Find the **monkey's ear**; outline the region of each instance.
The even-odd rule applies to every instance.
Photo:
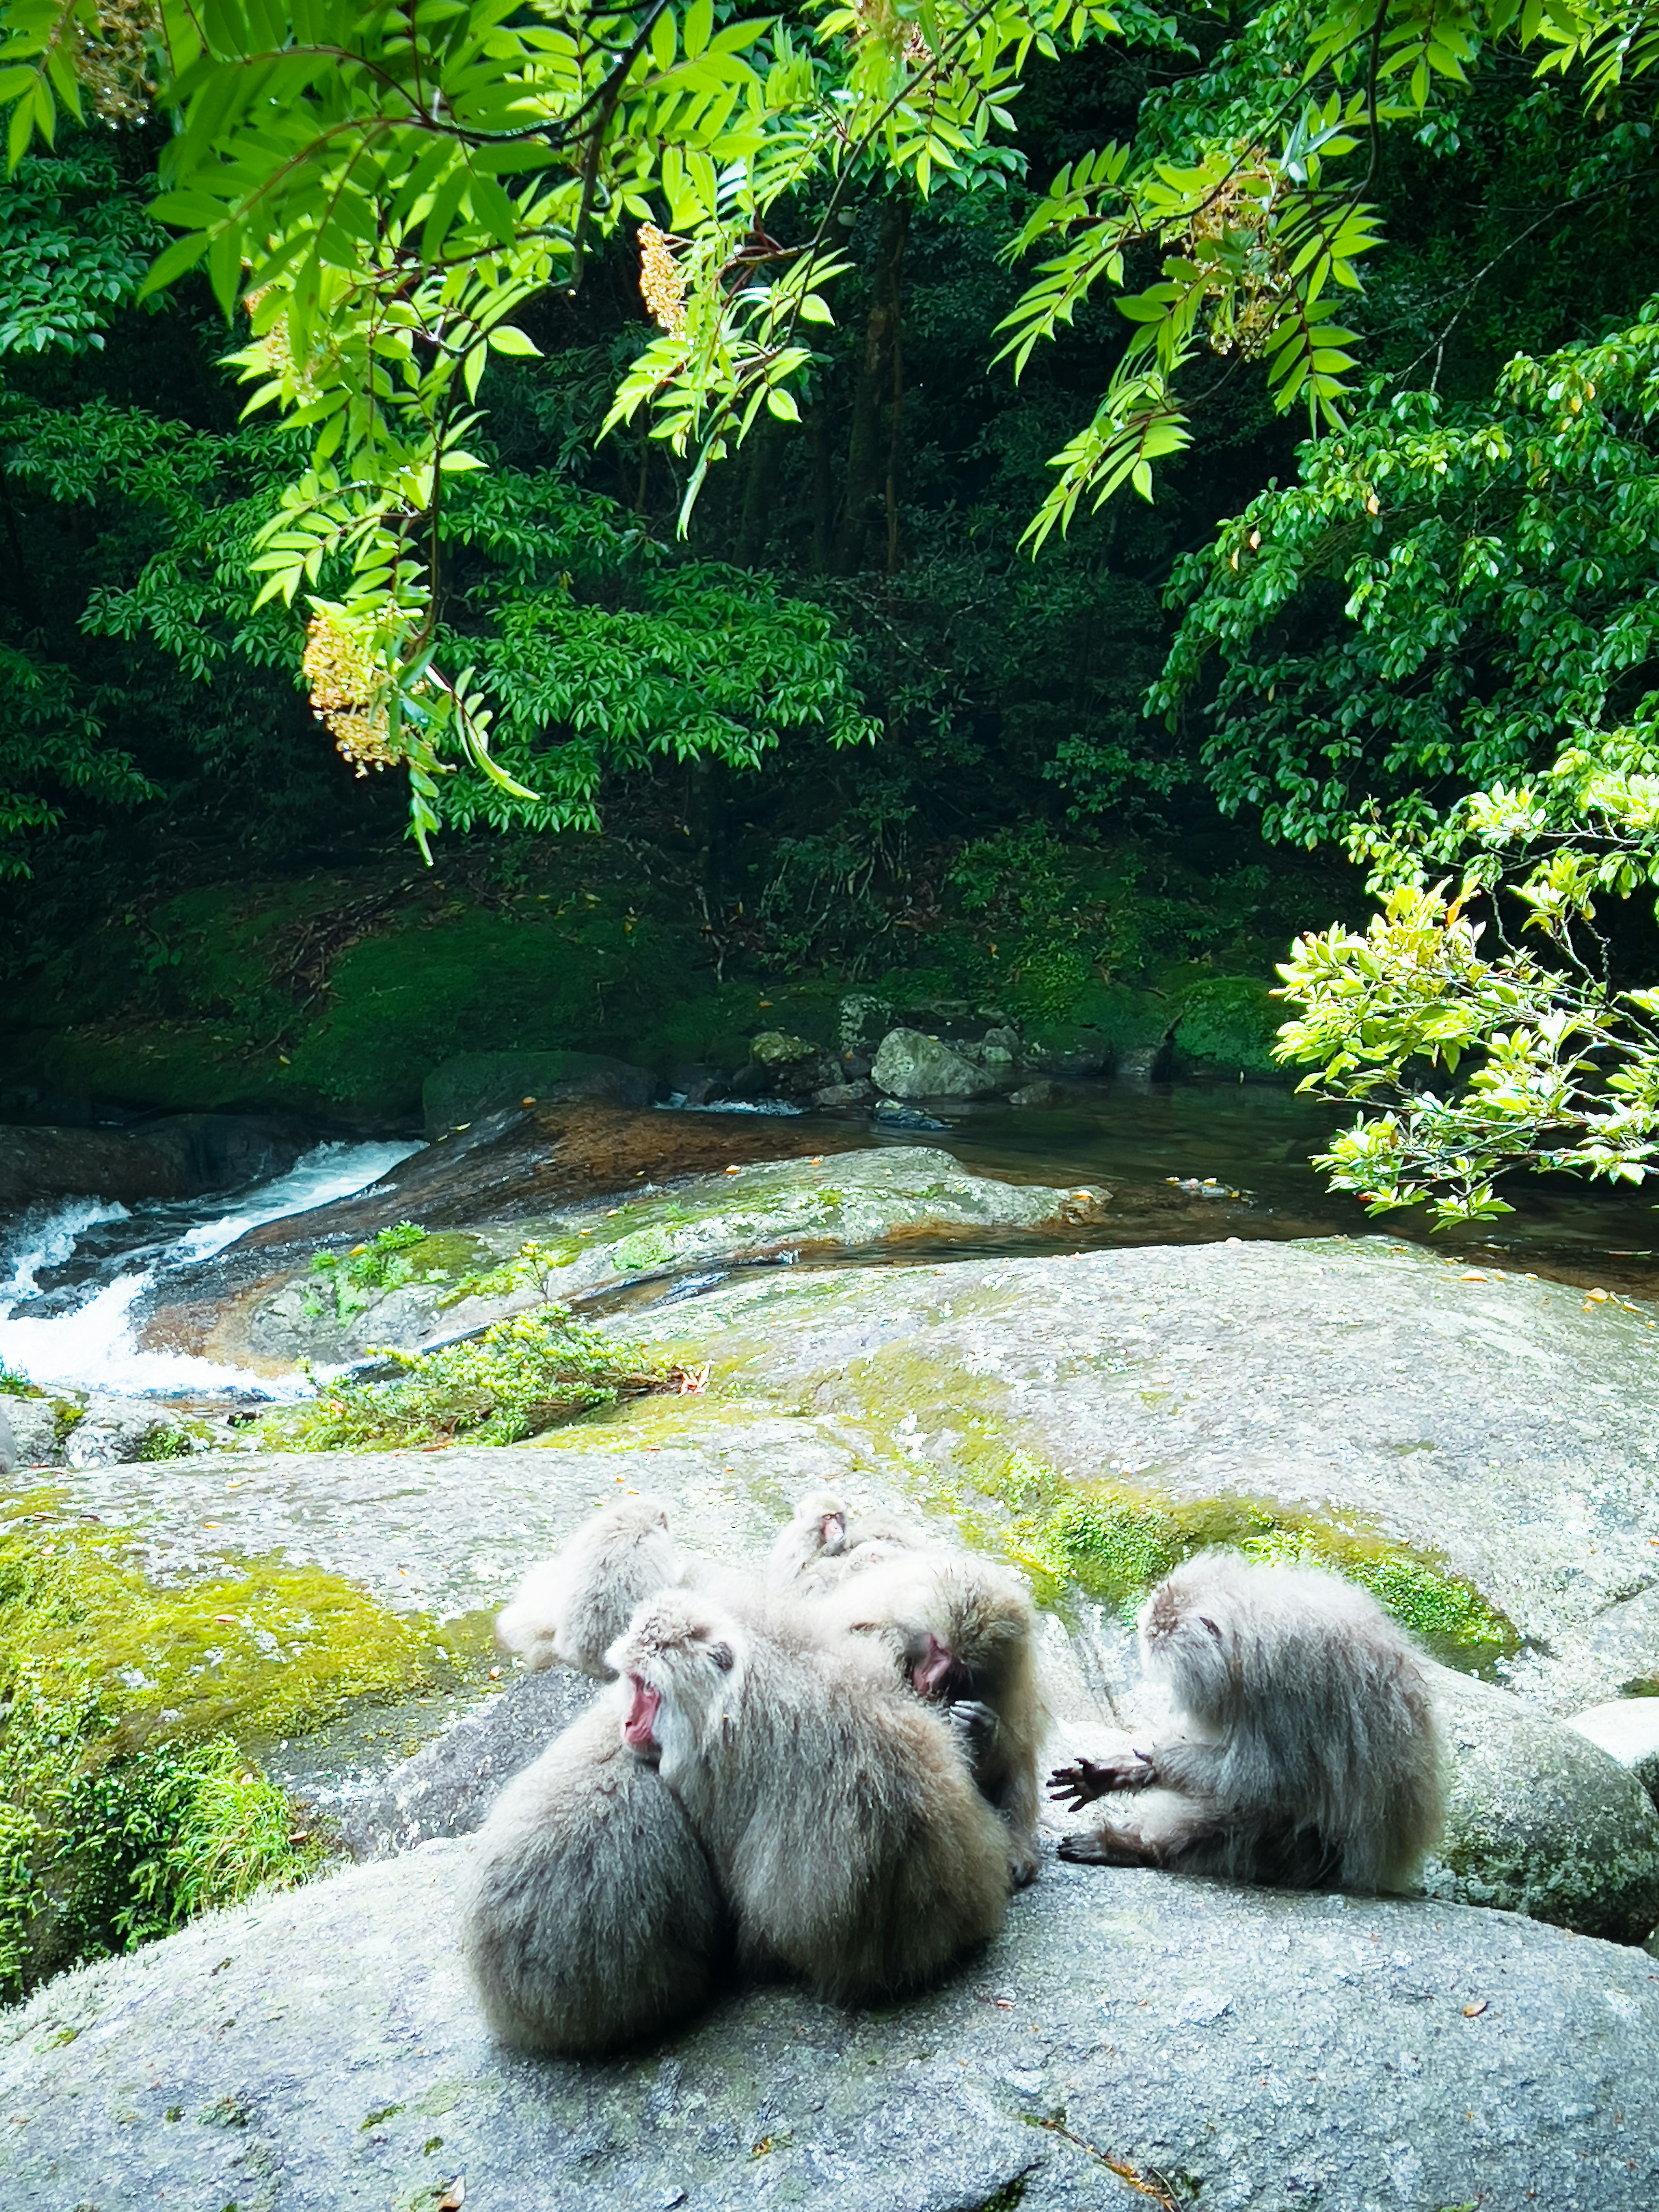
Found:
[[[1218,1642],[1222,1641],[1222,1632],[1216,1622],[1207,1616],[1200,1614],[1197,1616],[1202,1626],[1206,1628]]]
[[[712,1640],[708,1646],[708,1655],[714,1665],[721,1671],[729,1671],[735,1666],[735,1654],[731,1645],[723,1640]]]

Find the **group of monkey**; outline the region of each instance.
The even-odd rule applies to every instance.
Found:
[[[489,2027],[503,2043],[568,2054],[604,2051],[675,2024],[709,2002],[724,1972],[794,1974],[840,2002],[890,1996],[923,1985],[1001,1926],[1010,1893],[1038,1873],[1039,1755],[1046,1727],[1030,1599],[1013,1571],[817,1492],[801,1499],[758,1577],[685,1558],[658,1502],[628,1498],[590,1518],[560,1556],[532,1571],[498,1620],[498,1638],[534,1668],[566,1663],[613,1686],[506,1786],[475,1842],[461,1910],[462,1951]],[[1413,1648],[1368,1595],[1332,1576],[1210,1553],[1188,1560],[1152,1591],[1139,1616],[1142,1661],[1179,1711],[1178,1725],[1159,1741],[1054,1770],[1050,1794],[1077,1807],[1109,1795],[1118,1802],[1096,1830],[1061,1842],[1066,1858],[1358,1891],[1407,1887],[1441,1821],[1441,1755],[1426,1685]]]

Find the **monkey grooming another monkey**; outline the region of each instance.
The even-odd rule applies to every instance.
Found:
[[[543,1754],[507,1784],[474,1841],[461,1903],[462,1954],[492,2033],[508,2045],[572,2054],[604,2051],[675,2024],[708,2002],[726,1943],[727,1917],[705,1852],[676,1796],[622,1739],[631,1695],[613,1689],[562,1732]]]
[[[684,1568],[663,1505],[653,1498],[623,1499],[587,1518],[557,1557],[530,1571],[496,1622],[496,1638],[503,1649],[519,1652],[533,1671],[562,1662],[604,1680],[611,1675],[604,1654],[623,1632],[641,1601],[683,1579]]]
[[[1443,1821],[1443,1759],[1426,1684],[1412,1645],[1368,1593],[1320,1570],[1260,1565],[1224,1552],[1192,1558],[1152,1591],[1139,1613],[1139,1643],[1147,1674],[1169,1687],[1185,1730],[1141,1752],[1127,1747],[1104,1761],[1080,1760],[1052,1774],[1051,1794],[1078,1807],[1117,1790],[1141,1793],[1090,1834],[1062,1841],[1060,1856],[1087,1863],[1158,1866],[1299,1887],[1328,1887],[1356,1893],[1408,1890]]]
[[[903,1552],[853,1577],[808,1610],[823,1629],[867,1642],[884,1652],[896,1677],[924,1699],[945,1706],[965,1735],[975,1783],[1003,1820],[1007,1833],[1011,1875],[1018,1887],[1035,1880],[1042,1862],[1035,1836],[1042,1808],[1037,1761],[1047,1724],[1035,1663],[1033,1612],[1024,1588],[1014,1572],[987,1559],[939,1552]]]
[[[1008,1895],[1007,1841],[1000,1820],[975,1786],[949,1721],[890,1684],[872,1661],[781,1628],[768,1633],[690,1594],[672,1591],[643,1607],[607,1657],[629,1687],[623,1735],[639,1757],[657,1759],[661,1780],[683,1805],[736,1917],[738,1963],[757,1969],[790,1967],[829,1998],[849,2002],[897,1993],[935,1979],[962,1952],[1000,1928]]]

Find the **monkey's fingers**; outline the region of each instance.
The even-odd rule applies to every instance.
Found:
[[[1051,1772],[1048,1784],[1049,1795],[1057,1800],[1068,1802],[1073,1809],[1078,1809],[1107,1793],[1112,1785],[1102,1769],[1094,1763],[1085,1759],[1080,1759],[1071,1765],[1054,1769]]]

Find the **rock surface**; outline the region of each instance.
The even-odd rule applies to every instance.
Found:
[[[126,1204],[156,1199],[185,1199],[214,1191],[228,1190],[285,1172],[315,1139],[299,1125],[277,1117],[198,1114],[169,1116],[125,1128],[0,1125],[0,1215],[67,1199],[92,1197]]]
[[[1433,1671],[1436,1697],[1450,1754],[1451,1778],[1446,1833],[1424,1882],[1429,1894],[1516,1911],[1621,1943],[1641,1944],[1659,1923],[1659,1814],[1638,1778],[1578,1729],[1528,1711],[1511,1694],[1437,1667]]]
[[[1528,1697],[1564,1715],[1659,1674],[1659,1455],[1650,1416],[1657,1341],[1652,1307],[1588,1299],[1564,1285],[1476,1270],[1417,1249],[1370,1237],[1103,1251],[902,1271],[831,1271],[732,1279],[696,1303],[636,1319],[635,1333],[694,1346],[721,1371],[762,1378],[775,1403],[802,1405],[920,1487],[975,1504],[988,1466],[1000,1474],[1017,1451],[1071,1478],[1112,1480],[1154,1502],[1260,1501],[1355,1525],[1440,1559],[1508,1616],[1524,1640],[1504,1679]]]
[[[518,1106],[526,1096],[544,1109],[580,1099],[600,1100],[636,1109],[649,1105],[656,1082],[650,1072],[606,1056],[578,1052],[550,1050],[461,1054],[444,1062],[423,1082],[422,1099],[423,1120],[428,1141],[454,1132],[458,1127]]]
[[[1052,1867],[1014,1902],[1004,1936],[942,1990],[884,2012],[842,2013],[790,1988],[741,1990],[672,2042],[599,2063],[549,2062],[492,2047],[473,2008],[453,1948],[453,1898],[466,1845],[440,1844],[210,1919],[141,1953],[64,1978],[0,2024],[5,2127],[0,2163],[8,2202],[39,2212],[149,2212],[158,2203],[279,2212],[358,2203],[429,2212],[462,2175],[467,2203],[493,2212],[720,2212],[763,2202],[846,2212],[958,2212],[1018,2203],[1025,2212],[1182,2202],[1275,2212],[1310,2202],[1351,2212],[1534,2203],[1583,2212],[1650,2212],[1659,2190],[1659,1962],[1516,1918],[1453,1907],[1239,1892],[1158,1874]]]
[[[1656,1804],[1659,1806],[1659,1697],[1608,1701],[1573,1717],[1569,1725],[1612,1757],[1642,1784]]]
[[[902,1099],[940,1098],[970,1098],[991,1095],[1006,1082],[1010,1062],[994,1069],[966,1056],[950,1044],[915,1030],[901,1028],[888,1031],[876,1054],[872,1072],[873,1081],[883,1092]]]
[[[533,1238],[552,1255],[551,1292],[561,1300],[590,1299],[629,1280],[932,1243],[1002,1241],[1066,1233],[1098,1219],[1110,1194],[1010,1183],[970,1174],[939,1150],[906,1146],[745,1166],[676,1188],[560,1217],[520,1218],[508,1232],[477,1231],[474,1267],[488,1267]],[[343,1322],[319,1306],[315,1278],[297,1274],[246,1315],[245,1343],[248,1364],[266,1373],[287,1372],[298,1355],[343,1364],[388,1343],[407,1350],[459,1335],[540,1298],[538,1288],[453,1302],[445,1285],[414,1283],[391,1292]]]

